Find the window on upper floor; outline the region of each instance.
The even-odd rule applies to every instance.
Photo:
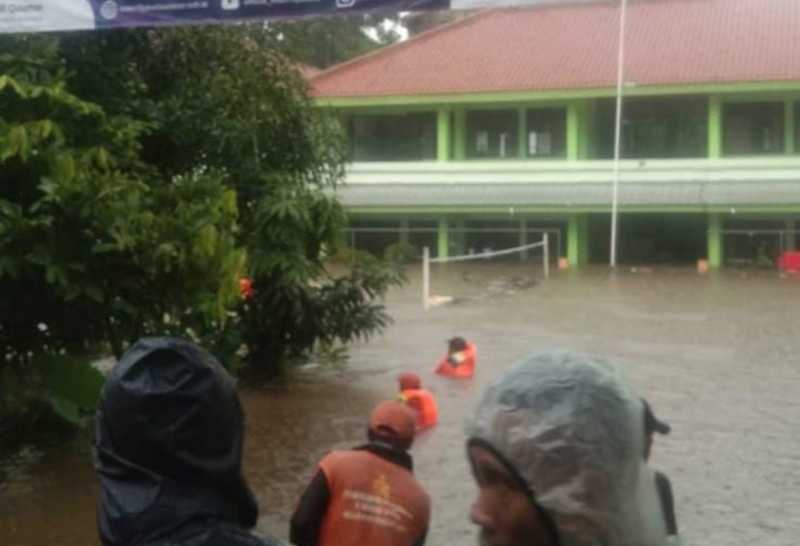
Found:
[[[436,114],[432,112],[413,113],[380,115],[376,114],[357,114],[350,117],[348,123],[348,130],[351,161],[402,161],[435,159],[437,142]]]
[[[661,98],[639,97],[625,98],[623,108],[621,157],[631,159],[685,158],[701,158],[707,156],[708,98],[699,96]],[[595,111],[594,124],[593,155],[598,158],[612,158],[614,149],[615,99],[597,100]]]
[[[728,156],[741,155],[771,155],[784,153],[784,131],[785,123],[783,102],[744,102],[723,104],[723,154]]]
[[[527,135],[526,156],[532,158],[565,158],[567,154],[566,119],[567,113],[565,108],[550,108],[546,109],[529,109],[526,113],[526,131]]]
[[[467,134],[467,158],[486,158],[491,159],[514,158],[518,157],[517,147],[518,133],[518,115],[516,110],[489,110],[485,111],[469,111],[466,116]]]

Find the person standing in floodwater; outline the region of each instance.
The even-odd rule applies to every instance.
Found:
[[[413,411],[417,430],[422,430],[430,428],[438,423],[438,406],[435,398],[432,393],[422,387],[421,379],[417,374],[411,373],[402,373],[398,378],[398,383],[399,389],[398,400],[404,403]]]
[[[427,534],[431,509],[429,496],[413,476],[413,461],[408,451],[413,443],[415,431],[414,417],[408,408],[397,402],[384,402],[377,406],[370,417],[368,432],[368,443],[352,450],[333,452],[322,459],[317,472],[303,494],[291,520],[290,541],[297,546],[423,546]]]
[[[448,340],[448,348],[447,355],[441,359],[436,368],[435,373],[447,377],[461,379],[467,379],[472,378],[474,374],[477,356],[477,350],[474,344],[464,339],[463,337],[457,336]]]
[[[242,474],[242,455],[244,436],[244,418],[234,380],[213,356],[191,342],[175,338],[145,338],[135,343],[114,367],[103,389],[96,420],[95,465],[100,484],[97,512],[100,538],[104,546],[281,546],[277,540],[251,533],[259,515],[256,500]]]

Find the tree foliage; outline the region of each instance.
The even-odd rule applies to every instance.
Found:
[[[50,39],[17,41],[16,47],[27,47],[25,54],[5,55],[0,63],[0,106],[4,115],[0,127],[0,229],[0,339],[7,363],[24,364],[41,353],[84,352],[108,342],[118,355],[130,338],[167,329],[180,318],[180,327],[200,328],[221,320],[236,295],[236,278],[244,263],[244,252],[236,247],[237,206],[234,192],[223,187],[219,173],[198,171],[162,178],[139,158],[140,140],[149,128],[146,122],[106,112],[100,105],[79,98],[68,90],[66,71]]]
[[[44,355],[81,354],[107,345],[118,355],[128,343],[143,335],[170,333],[195,337],[227,361],[245,343],[251,364],[276,373],[287,360],[306,354],[318,343],[347,342],[382,329],[390,321],[380,300],[390,286],[402,281],[400,274],[377,261],[360,260],[344,275],[331,275],[324,262],[326,254],[335,251],[345,214],[333,194],[343,175],[345,154],[338,125],[313,107],[295,63],[268,45],[271,38],[262,27],[239,26],[6,38],[0,42],[0,336],[5,365],[21,367]],[[244,303],[238,295],[238,279],[246,274],[253,278],[254,297]]]
[[[297,21],[268,23],[262,36],[262,43],[280,52],[294,61],[314,67],[323,69],[398,41],[401,35],[390,26],[383,26],[386,20],[393,22],[394,18],[377,15],[366,14],[344,17],[318,17]]]
[[[264,32],[258,27],[245,27],[234,33],[218,28],[197,32],[191,28],[159,33],[152,43],[156,51],[142,69],[147,84],[168,80],[153,98],[162,130],[153,134],[153,139],[172,151],[154,162],[164,173],[183,170],[200,155],[203,163],[227,173],[225,183],[237,192],[240,215],[240,243],[247,249],[249,273],[256,295],[239,309],[237,319],[242,340],[249,348],[250,362],[274,371],[280,369],[281,362],[309,352],[316,343],[346,342],[384,327],[389,321],[380,300],[388,287],[402,280],[394,270],[362,259],[347,276],[332,276],[324,265],[325,252],[335,250],[346,215],[332,193],[343,178],[346,152],[339,127],[333,119],[312,108],[305,83],[292,61],[261,44]],[[204,58],[209,66],[198,66],[195,59]]]

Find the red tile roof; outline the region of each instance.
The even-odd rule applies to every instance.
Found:
[[[616,81],[618,4],[597,4],[489,10],[420,35],[415,38],[328,69],[311,79],[316,97],[357,97],[505,91],[556,90],[614,87]],[[800,80],[800,0],[643,0],[629,4],[626,43],[626,80],[640,86]]]

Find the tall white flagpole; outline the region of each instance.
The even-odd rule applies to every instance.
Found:
[[[617,82],[614,153],[613,166],[613,179],[612,202],[610,257],[610,267],[615,268],[617,264],[618,218],[618,205],[620,169],[622,112],[624,83],[624,67],[625,33],[627,5],[627,0],[620,0],[619,34],[618,47]]]

